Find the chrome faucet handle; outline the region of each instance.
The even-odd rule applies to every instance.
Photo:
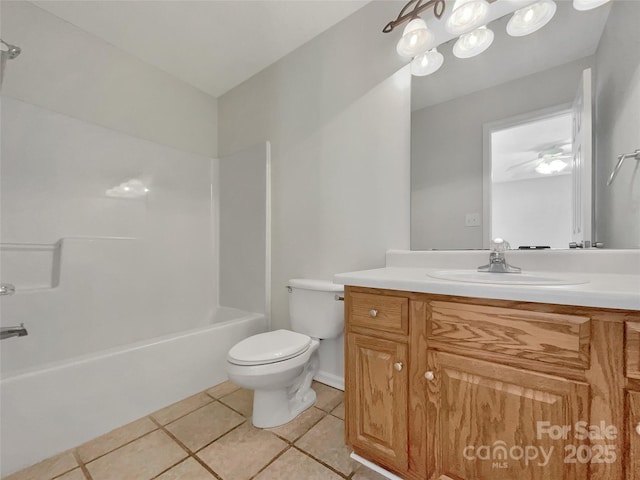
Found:
[[[492,240],[491,239],[490,248],[491,252],[502,253],[502,254],[506,251],[511,249],[509,242],[499,237],[497,237]]]
[[[491,241],[490,246],[489,264],[478,267],[478,272],[503,273],[520,273],[521,271],[520,267],[515,267],[508,264],[505,257],[505,252],[510,249],[510,244],[502,238],[497,237]]]

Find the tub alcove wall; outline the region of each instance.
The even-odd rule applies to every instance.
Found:
[[[3,340],[1,348],[1,469],[2,477],[95,437],[226,379],[225,365],[227,351],[237,341],[267,329],[266,306],[267,292],[268,144],[261,144],[220,161],[147,141],[5,96],[1,105],[3,135],[1,175],[2,212],[0,260],[2,264],[1,281],[16,285],[16,294],[1,300],[2,327],[24,323],[29,336]]]

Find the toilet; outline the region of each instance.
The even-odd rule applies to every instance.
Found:
[[[337,338],[343,331],[344,317],[343,286],[326,281],[306,279],[293,279],[288,282],[291,331],[283,329],[255,335],[241,341],[231,348],[227,357],[227,373],[232,382],[245,388],[254,390],[253,412],[252,423],[261,429],[275,427],[289,422],[315,403],[316,393],[311,387],[312,380],[319,368],[318,351],[322,339]]]

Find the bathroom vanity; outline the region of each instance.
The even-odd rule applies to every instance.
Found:
[[[633,274],[588,274],[589,282],[581,285],[539,286],[481,285],[432,279],[425,268],[389,268],[338,275],[335,280],[345,284],[345,374],[346,440],[356,454],[406,479],[499,480],[640,479],[640,277]]]

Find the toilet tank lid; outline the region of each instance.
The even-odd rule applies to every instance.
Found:
[[[331,281],[327,280],[301,279],[290,279],[288,283],[288,287],[303,289],[308,290],[312,290],[332,292],[344,292],[344,286],[340,284],[336,284]]]

